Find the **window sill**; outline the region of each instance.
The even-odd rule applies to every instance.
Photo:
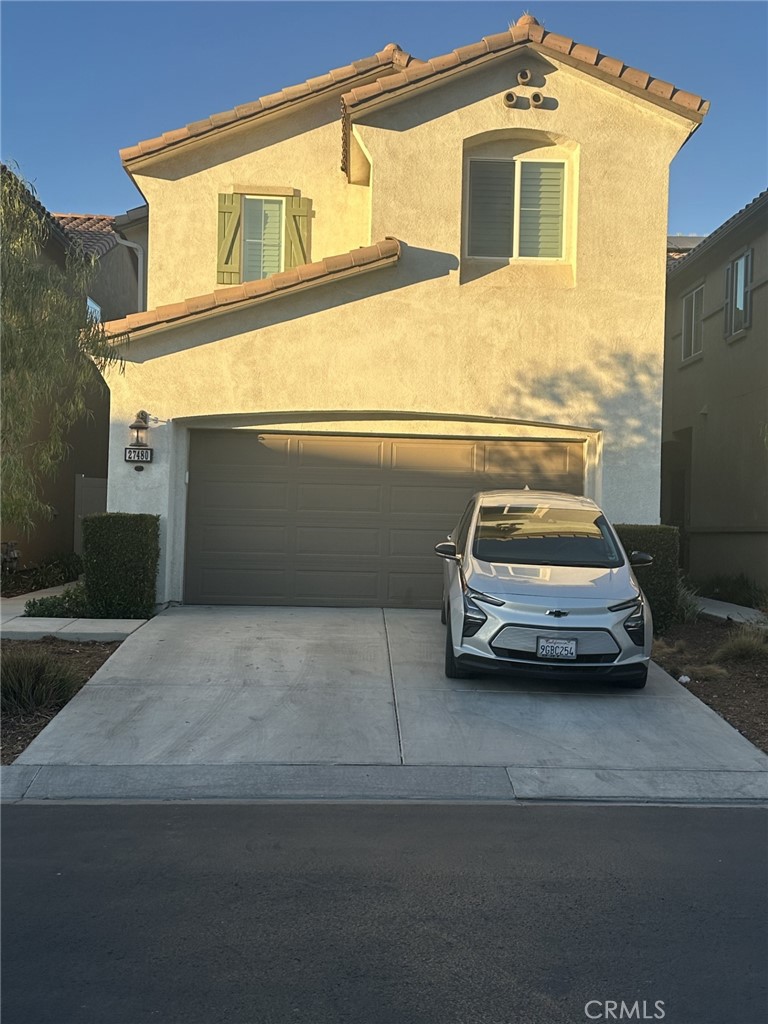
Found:
[[[694,354],[687,358],[681,360],[679,367],[681,369],[701,361],[703,358],[703,350]]]
[[[727,344],[731,344],[742,340],[747,337],[749,332],[749,328],[744,328],[739,331],[729,336],[725,339]]]

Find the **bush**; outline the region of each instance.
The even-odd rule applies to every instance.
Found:
[[[154,614],[156,599],[156,580],[159,558],[159,516],[145,514],[106,513],[87,517],[83,521],[83,554],[86,600],[92,616],[103,618],[148,618]]]
[[[723,644],[714,654],[714,660],[721,662],[731,662],[759,660],[768,657],[768,631],[756,626],[745,625],[739,628],[734,635]]]
[[[768,606],[768,591],[743,573],[736,575],[719,575],[710,578],[700,585],[700,593],[706,597],[735,604],[744,607],[759,609]]]
[[[25,607],[25,615],[35,617],[69,617],[73,618],[92,617],[87,601],[84,585],[79,583],[72,587],[66,589],[62,594],[43,597],[27,601]]]
[[[11,651],[4,654],[0,668],[0,710],[2,714],[12,716],[46,710],[56,710],[65,704],[80,687],[80,680],[71,667],[63,665],[50,655],[42,652]]]
[[[698,598],[698,589],[694,587],[680,574],[678,578],[677,607],[676,622],[689,623],[696,621],[701,614],[701,610]]]
[[[635,573],[650,605],[656,633],[661,633],[676,620],[678,609],[679,575],[679,537],[677,528],[663,525],[647,525],[624,524],[616,526],[616,531],[623,546],[628,554],[635,550],[650,553],[654,560],[652,565],[635,569]]]
[[[83,569],[81,557],[72,552],[47,557],[34,567],[2,572],[2,589],[4,596],[13,596],[57,586],[77,580]]]

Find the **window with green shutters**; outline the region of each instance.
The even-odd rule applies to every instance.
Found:
[[[552,161],[474,159],[469,164],[468,242],[467,254],[474,257],[562,259],[564,252],[564,213],[565,163]]]
[[[310,230],[311,200],[294,195],[280,196],[234,194],[219,194],[218,209],[218,237],[217,284],[228,285],[262,279],[274,273],[310,262]]]

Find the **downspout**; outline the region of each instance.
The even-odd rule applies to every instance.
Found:
[[[144,285],[144,251],[141,245],[135,242],[126,239],[117,234],[116,235],[118,243],[136,251],[138,264],[137,269],[137,279],[138,290],[137,299],[138,307],[137,311],[141,312],[145,311]]]

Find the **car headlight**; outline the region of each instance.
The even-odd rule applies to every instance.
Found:
[[[609,607],[609,611],[615,612],[627,609],[631,610],[623,624],[628,635],[634,644],[640,647],[644,646],[645,638],[645,613],[643,597],[638,597]]]
[[[485,603],[500,607],[504,605],[504,601],[474,590],[467,585],[466,580],[462,571],[460,578],[462,587],[464,612],[462,635],[466,637],[474,636],[487,620],[487,616],[479,603]]]

